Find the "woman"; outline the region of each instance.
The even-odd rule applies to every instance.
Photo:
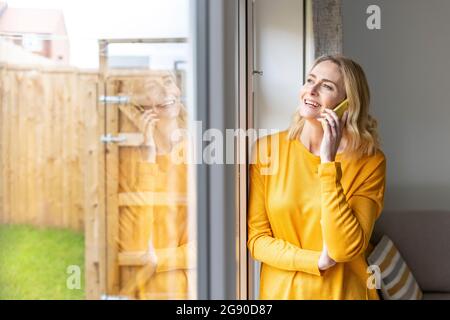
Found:
[[[363,69],[356,62],[341,56],[325,56],[316,60],[300,93],[300,104],[289,130],[259,139],[253,154],[253,163],[250,167],[251,180],[248,225],[248,246],[253,258],[262,262],[260,289],[260,299],[379,299],[376,290],[367,288],[368,275],[365,251],[369,243],[375,221],[382,211],[384,198],[386,162],[384,154],[379,148],[375,119],[369,115],[369,89]],[[347,97],[350,106],[340,120],[332,109]],[[263,174],[267,165],[277,169],[267,174]]]
[[[172,74],[165,74],[164,76],[147,79],[144,86],[144,93],[133,100],[132,106],[120,108],[144,136],[142,147],[133,149],[138,151],[127,157],[135,168],[121,171],[132,173],[129,187],[137,194],[142,196],[139,202],[143,205],[123,208],[122,218],[129,212],[128,217],[120,221],[130,226],[121,225],[121,242],[123,251],[147,252],[147,261],[144,266],[129,270],[124,270],[123,277],[127,278],[122,285],[122,294],[143,299],[191,299],[195,291],[195,266],[196,256],[194,239],[188,215],[187,189],[187,161],[179,161],[180,153],[186,155],[186,141],[182,135],[186,127],[186,111],[180,100],[181,93]]]

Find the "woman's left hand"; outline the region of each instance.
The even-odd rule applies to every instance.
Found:
[[[326,108],[322,113],[320,118],[318,119],[321,123],[324,130],[324,133],[320,148],[320,157],[322,163],[327,162],[331,162],[335,161],[336,154],[339,147],[342,136],[343,130],[347,121],[348,115],[348,110],[343,114],[342,119],[339,119],[335,112],[333,110]]]
[[[318,263],[318,268],[321,270],[326,270],[336,265],[336,261],[331,258],[328,254],[328,250],[326,245],[324,242],[323,247],[323,249],[320,256]]]

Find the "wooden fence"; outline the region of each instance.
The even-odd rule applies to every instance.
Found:
[[[83,72],[73,68],[35,67],[23,67],[0,64],[0,223],[23,224],[69,228],[84,231],[85,214],[87,210],[93,210],[99,206],[99,183],[96,179],[85,180],[86,175],[99,175],[99,159],[103,153],[100,137],[101,126],[98,111],[98,72]]]

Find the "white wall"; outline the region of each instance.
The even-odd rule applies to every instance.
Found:
[[[298,95],[303,79],[302,39],[303,35],[303,0],[256,0],[254,16],[255,22],[255,66],[257,70],[263,70],[264,76],[255,76],[255,119],[257,128],[274,129],[282,130],[287,129],[298,104]]]
[[[384,153],[387,155],[387,188],[385,209],[437,209],[450,210],[450,40],[450,23],[447,16],[450,11],[450,1],[436,0],[343,0],[344,31],[344,53],[361,63],[367,74],[372,92],[372,109],[379,121]],[[366,28],[366,9],[371,4],[378,4],[381,9],[381,30],[371,31]]]
[[[298,95],[303,79],[303,0],[255,0],[254,13],[254,46],[255,69],[264,71],[263,76],[254,76],[254,97],[255,129],[269,129],[286,130],[298,105]],[[259,285],[260,263],[254,261],[254,298],[259,299]]]

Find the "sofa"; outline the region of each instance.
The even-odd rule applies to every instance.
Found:
[[[428,211],[424,210],[418,211],[387,211],[385,210],[377,221],[372,235],[371,244],[376,245],[383,235],[387,235],[394,243],[407,264],[423,292],[423,300],[450,300],[450,211]]]

